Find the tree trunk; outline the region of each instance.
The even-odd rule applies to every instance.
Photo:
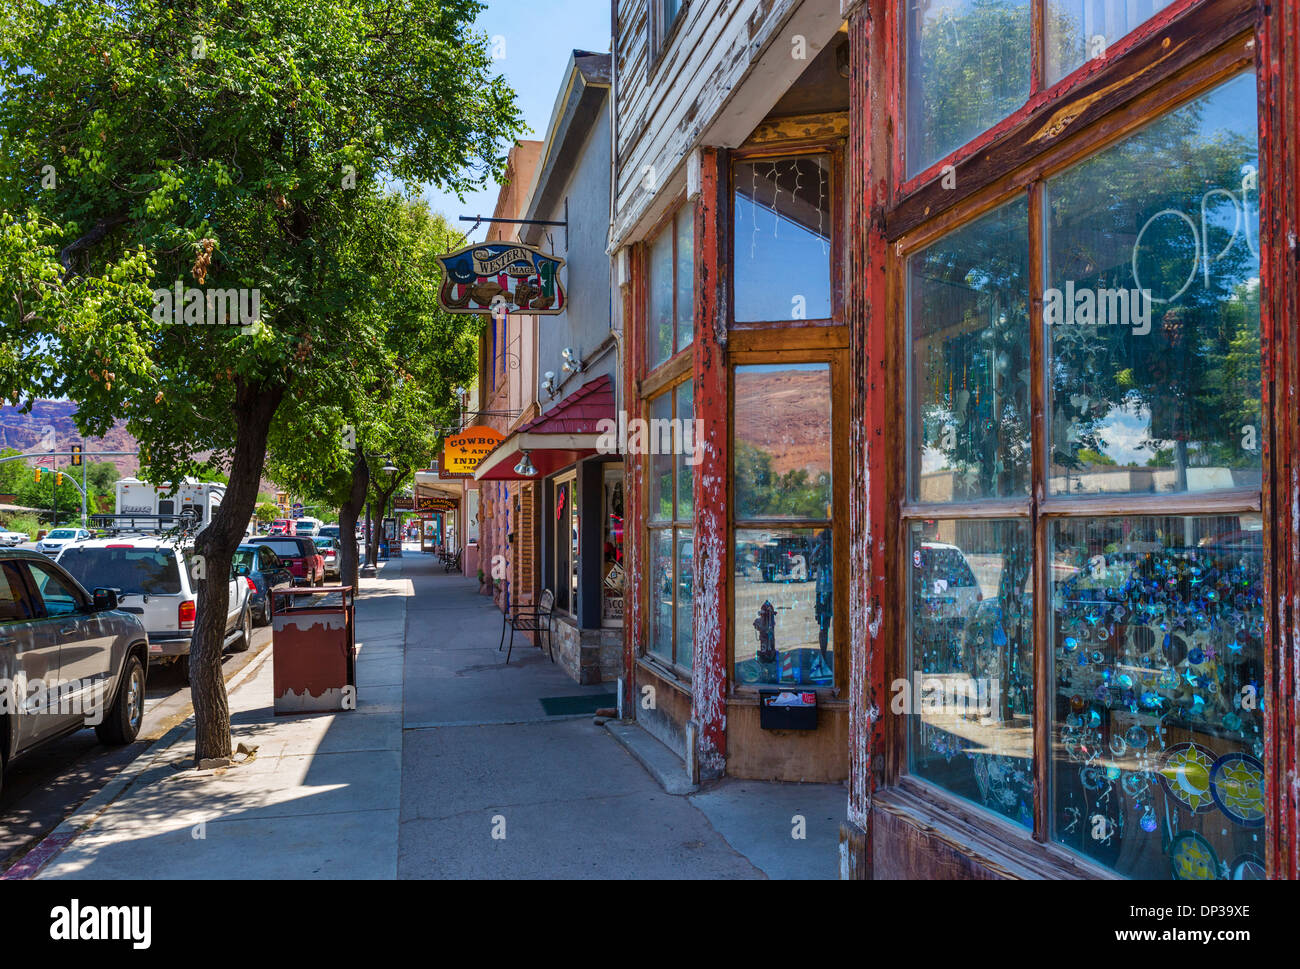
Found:
[[[340,534],[340,560],[341,582],[345,586],[349,585],[356,589],[359,585],[358,547],[355,538],[357,520],[363,508],[370,481],[368,467],[363,454],[358,450],[354,463],[351,489],[347,500],[341,505],[339,514]]]
[[[267,388],[240,383],[235,396],[236,440],[227,487],[222,502],[196,540],[195,550],[206,578],[199,582],[196,621],[189,657],[192,700],[196,725],[195,762],[208,758],[229,757],[232,749],[228,700],[221,665],[229,597],[229,579],[234,551],[244,538],[244,532],[255,507],[265,459],[269,426],[283,395],[283,387]]]
[[[372,546],[368,553],[369,561],[377,561],[377,547],[384,520],[384,512],[390,499],[409,471],[403,470],[393,478],[392,484],[385,490],[377,486],[375,490],[378,497],[378,504],[379,528],[375,529],[371,537]],[[397,539],[400,543],[400,534]],[[392,553],[390,547],[390,558]]]

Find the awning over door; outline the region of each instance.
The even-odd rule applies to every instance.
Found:
[[[475,474],[475,480],[538,480],[596,453],[600,435],[599,422],[604,419],[615,420],[615,405],[612,381],[607,374],[589,382],[568,396],[550,411],[523,425],[501,442],[481,463]],[[526,452],[536,472],[532,475],[519,474],[514,470]]]

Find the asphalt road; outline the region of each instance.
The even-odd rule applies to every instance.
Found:
[[[4,871],[111,780],[123,768],[174,725],[184,720],[191,712],[189,691],[176,667],[152,667],[148,673],[144,719],[140,736],[135,743],[122,747],[105,747],[99,743],[93,729],[84,729],[52,743],[16,761],[6,773],[0,799],[0,871]],[[224,655],[223,671],[227,681],[270,645],[271,627],[254,627],[252,649]]]

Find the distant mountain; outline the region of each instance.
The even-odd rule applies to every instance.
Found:
[[[78,406],[74,401],[41,399],[36,401],[31,412],[24,414],[8,403],[0,407],[0,449],[11,448],[24,452],[40,449],[48,428],[53,428],[55,451],[67,451],[73,443],[81,443],[90,461],[110,461],[123,476],[136,474],[139,466],[138,458],[133,455],[114,457],[97,457],[89,453],[95,451],[138,451],[138,443],[127,430],[124,421],[117,422],[105,436],[98,438],[85,438],[78,432],[74,419]],[[59,466],[66,466],[70,458],[59,458]]]
[[[110,461],[123,477],[137,474],[139,469],[138,456],[98,457],[92,451],[138,451],[138,442],[126,429],[125,421],[119,421],[101,438],[84,438],[77,429],[74,418],[79,406],[74,401],[38,399],[29,413],[23,414],[10,404],[0,405],[0,450],[11,448],[24,452],[39,450],[49,427],[54,429],[54,451],[69,451],[71,444],[81,443],[89,461]],[[277,486],[263,478],[259,490],[274,494]],[[70,458],[63,457],[58,460],[60,468],[68,466]],[[199,454],[199,460],[207,455]]]

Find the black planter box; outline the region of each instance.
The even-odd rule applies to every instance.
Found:
[[[815,693],[810,690],[802,690],[760,689],[759,694],[760,729],[797,730],[816,730],[818,723],[818,713]],[[793,693],[804,698],[806,703],[800,705],[790,705],[772,706],[772,701],[782,693]]]

